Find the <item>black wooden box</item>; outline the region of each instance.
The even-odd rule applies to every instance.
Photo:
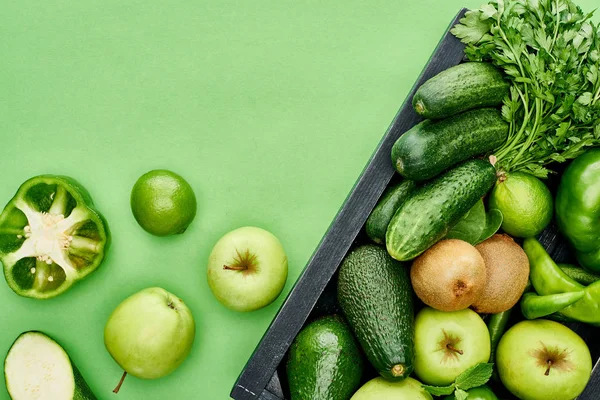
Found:
[[[336,272],[341,262],[354,243],[366,243],[363,225],[385,189],[396,176],[390,160],[391,148],[397,138],[421,120],[413,110],[411,100],[417,88],[428,79],[440,72],[461,62],[464,57],[464,47],[449,31],[465,13],[464,8],[453,20],[387,131],[300,277],[241,373],[230,394],[236,400],[279,400],[288,399],[285,365],[288,348],[305,323],[321,316],[340,312],[335,299]],[[571,324],[570,327],[586,340],[590,348],[595,364],[592,378],[579,400],[600,400],[600,329],[581,324]],[[569,249],[552,225],[538,238],[556,261],[569,260]],[[500,393],[501,398],[507,399],[510,394]],[[368,378],[376,376],[372,370]]]

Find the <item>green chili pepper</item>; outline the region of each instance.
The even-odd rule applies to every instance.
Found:
[[[556,215],[559,228],[573,246],[578,260],[581,265],[592,272],[600,272],[600,226],[597,221],[600,217],[600,181],[598,177],[598,170],[600,166],[600,149],[596,148],[587,151],[571,163],[563,173],[556,197]]]
[[[542,296],[570,292],[584,291],[583,297],[578,301],[560,311],[565,316],[575,320],[593,325],[600,325],[600,281],[585,287],[569,277],[557,266],[539,242],[534,238],[527,238],[524,242],[523,247],[529,259],[530,265],[530,278],[533,286],[538,294]]]
[[[600,276],[592,273],[582,268],[575,265],[567,264],[557,264],[561,270],[571,278],[583,285],[589,285],[595,282],[600,281]]]
[[[583,298],[585,292],[581,290],[577,292],[568,292],[557,294],[547,295],[541,296],[534,293],[525,293],[521,299],[520,304],[523,316],[527,319],[535,319],[549,315],[555,312],[560,311]]]
[[[512,312],[512,308],[503,312],[489,315],[487,326],[490,334],[491,350],[489,362],[494,364],[495,360],[495,354],[498,343],[505,331]]]

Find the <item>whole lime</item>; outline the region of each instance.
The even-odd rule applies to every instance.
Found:
[[[524,238],[536,236],[548,225],[552,218],[553,212],[553,198],[547,186],[539,179],[529,174],[520,172],[503,175],[496,184],[490,196],[489,207],[499,209],[503,215],[502,229],[511,236]]]
[[[156,236],[165,236],[184,233],[195,217],[197,208],[196,197],[193,190],[187,181],[176,173],[166,170],[153,170],[141,176],[134,185],[131,194],[131,209],[136,220],[143,229]]]

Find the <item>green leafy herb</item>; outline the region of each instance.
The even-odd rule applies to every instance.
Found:
[[[462,218],[446,235],[446,239],[457,239],[465,241],[473,245],[480,243],[490,237],[498,231],[503,220],[502,213],[496,209],[490,209],[486,215],[483,200],[479,200]]]
[[[600,144],[600,28],[590,21],[592,13],[586,14],[571,0],[493,0],[479,9],[469,12],[451,32],[467,44],[466,54],[471,61],[490,61],[504,71],[511,84],[510,94],[505,100],[501,112],[510,125],[509,138],[496,152],[498,170],[507,172],[522,170],[539,177],[546,177],[549,172],[545,166],[552,162],[563,162],[576,157],[589,147]]]
[[[502,212],[498,209],[490,209],[486,215],[486,223],[482,233],[478,240],[477,244],[482,242],[488,239],[496,233],[500,228],[502,224],[503,220],[503,216]]]
[[[472,244],[476,243],[482,234],[486,224],[486,216],[482,199],[476,203],[448,233],[446,236],[447,239],[460,239]]]
[[[425,390],[435,396],[442,396],[454,393],[456,399],[466,399],[467,395],[466,390],[484,385],[489,381],[493,371],[493,363],[479,363],[474,366],[461,373],[451,385],[445,386],[440,386],[422,385]]]
[[[438,386],[422,385],[424,389],[434,396],[442,396],[451,395],[455,390],[455,386],[456,385],[453,384],[446,386]]]
[[[455,399],[458,400],[465,400],[469,397],[468,396],[467,392],[461,389],[456,389],[456,390],[454,393]]]
[[[484,385],[491,377],[493,370],[493,363],[480,363],[468,369],[457,377],[455,381],[455,385],[459,388],[466,391],[467,390]]]

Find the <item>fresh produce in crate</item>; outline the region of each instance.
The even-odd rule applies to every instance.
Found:
[[[510,125],[508,140],[494,152],[497,160],[496,167],[501,172],[509,173],[522,171],[544,178],[548,173],[547,164],[575,158],[588,147],[600,144],[600,76],[599,72],[600,38],[598,26],[590,21],[592,14],[586,14],[571,0],[508,1],[494,0],[475,10],[469,11],[451,31],[467,45],[465,52],[470,61],[488,61],[503,71],[510,83],[510,94],[505,99],[501,112]]]
[[[426,118],[435,119],[446,118],[471,109],[487,107],[500,105],[509,92],[509,85],[500,71],[488,63],[474,62],[460,64],[447,69],[429,80],[419,87],[414,96],[412,101],[415,111],[420,115]]]
[[[408,270],[403,265],[391,258],[383,248],[373,245],[363,245],[350,252],[343,261],[340,267],[337,285],[337,298],[351,328],[370,362],[383,378],[392,381],[401,381],[412,373],[414,366],[414,330],[413,297]]]
[[[527,256],[523,250],[510,236],[503,234],[497,234],[476,246],[477,251],[482,255],[486,268],[486,282],[481,295],[471,306],[477,313],[496,314],[511,309],[518,301],[526,287],[529,275],[529,262]]]
[[[4,363],[4,373],[7,390],[12,399],[38,399],[42,398],[56,400],[96,400],[95,396],[65,350],[55,341],[44,333],[37,331],[30,331],[20,334],[9,350]]]
[[[559,228],[574,248],[579,263],[585,268],[593,272],[600,273],[600,226],[597,222],[600,218],[600,149],[592,149],[583,154],[571,163],[563,173],[556,197],[556,217]]]
[[[473,159],[465,162],[450,170],[419,188],[404,202],[396,212],[391,220],[386,233],[386,247],[392,257],[400,261],[407,261],[415,258],[444,237],[450,230],[481,198],[493,185],[496,179],[495,169],[488,161]]]
[[[415,319],[415,373],[424,383],[439,386],[452,384],[459,375],[480,363],[487,363],[490,356],[490,338],[486,324],[477,313],[469,309],[451,312],[444,312],[425,307],[417,315]]]
[[[412,287],[419,298],[427,305],[441,311],[457,311],[467,308],[479,299],[486,284],[487,276],[485,261],[475,247],[464,241],[455,239],[447,239],[439,242],[430,248],[414,260],[410,272]]]
[[[287,374],[291,395],[291,400],[315,399],[326,400],[348,400],[359,387],[363,371],[363,361],[358,345],[345,322],[339,316],[327,316],[310,323],[299,333],[290,348],[287,366]]]
[[[384,194],[370,214],[365,224],[365,229],[367,234],[371,240],[378,244],[384,244],[386,232],[389,224],[395,212],[412,193],[416,187],[416,183],[409,180],[405,180],[400,183],[388,189]]]
[[[486,153],[496,148],[506,141],[508,133],[508,125],[503,119],[499,111],[491,108],[487,108],[468,111],[439,121],[426,120],[418,124],[405,133],[397,140],[392,148],[392,161],[396,169],[403,177],[416,181],[422,181],[430,179],[438,175],[450,167],[474,156]]]
[[[533,286],[538,294],[543,296],[571,292],[578,292],[583,290],[584,294],[582,298],[571,305],[561,310],[559,313],[571,320],[575,320],[597,326],[600,325],[600,282],[595,283],[585,287],[569,277],[560,269],[537,240],[533,238],[527,238],[524,242],[523,247],[530,261],[530,278]]]
[[[91,196],[83,186],[70,177],[54,175],[41,175],[32,178],[23,183],[0,215],[0,260],[3,264],[5,277],[9,287],[19,295],[39,299],[47,299],[57,296],[98,268],[103,261],[110,242],[110,233],[105,219],[95,208]]]
[[[501,339],[498,346],[496,358],[499,375],[504,386],[520,399],[527,400],[546,400],[550,399],[569,400],[576,398],[584,389],[590,377],[592,366],[591,356],[588,348],[584,341],[573,331],[557,322],[545,320],[535,320],[533,321],[523,321],[511,327]]]
[[[350,400],[395,400],[399,399],[422,400],[433,400],[433,397],[422,387],[421,383],[409,376],[405,380],[398,382],[390,382],[378,376],[364,384],[353,396]]]

